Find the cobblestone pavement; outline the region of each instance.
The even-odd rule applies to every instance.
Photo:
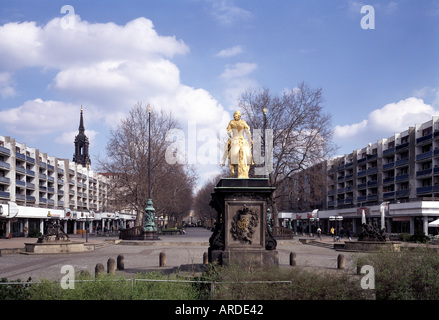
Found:
[[[10,281],[18,279],[25,280],[31,276],[33,280],[46,279],[61,279],[63,275],[60,269],[65,265],[73,266],[75,271],[86,270],[94,275],[96,264],[100,263],[107,267],[107,262],[110,257],[116,260],[118,255],[123,255],[125,264],[125,275],[134,275],[139,272],[157,269],[172,271],[173,268],[189,265],[199,265],[203,263],[203,255],[208,249],[208,240],[212,232],[202,228],[188,228],[186,235],[161,236],[159,240],[140,244],[135,242],[127,243],[117,243],[117,237],[89,236],[88,243],[96,245],[95,250],[81,253],[49,254],[28,255],[24,254],[3,254],[0,258],[0,278],[6,278]],[[298,238],[291,240],[279,240],[277,248],[279,255],[279,262],[281,266],[289,267],[290,252],[296,253],[297,267],[316,267],[335,270],[337,266],[337,258],[340,252],[328,248],[302,244]],[[36,242],[36,239],[16,238],[14,239],[0,239],[0,249],[11,248],[24,248],[24,243]],[[163,251],[166,255],[166,268],[159,268],[159,253]],[[343,253],[345,257],[346,263],[346,268],[350,268],[355,254]],[[86,241],[81,235],[73,235],[71,240],[80,241]],[[332,243],[332,238],[322,236],[322,243]]]

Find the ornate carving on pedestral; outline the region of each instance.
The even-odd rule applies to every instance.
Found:
[[[257,227],[259,223],[259,214],[258,210],[250,210],[245,204],[242,209],[239,209],[233,218],[231,223],[231,227],[230,232],[234,240],[243,243],[247,243],[252,244],[253,239],[252,239]]]

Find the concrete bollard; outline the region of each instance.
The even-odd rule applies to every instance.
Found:
[[[122,255],[118,255],[117,260],[117,270],[124,270],[124,256]]]
[[[290,254],[290,266],[296,266],[296,254],[292,252]]]
[[[98,277],[103,274],[105,269],[103,264],[99,263],[97,265],[96,263],[95,272],[95,277]]]
[[[208,264],[208,253],[206,252],[204,252],[203,257],[203,264]]]
[[[114,275],[116,270],[116,263],[114,259],[113,258],[109,258],[107,262],[107,273],[110,274]]]
[[[161,267],[165,267],[166,265],[166,254],[163,252],[161,252],[159,258],[159,266]]]
[[[343,254],[339,254],[337,258],[337,269],[344,269],[345,267],[345,258]]]

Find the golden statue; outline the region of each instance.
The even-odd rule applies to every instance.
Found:
[[[251,144],[253,144],[251,138],[250,127],[245,121],[241,119],[241,114],[238,110],[233,115],[234,119],[229,122],[227,129],[227,133],[229,137],[227,145],[226,145],[222,161],[223,166],[227,157],[229,161],[229,166],[231,173],[231,177],[235,177],[235,166],[237,166],[238,178],[248,178],[249,169],[251,164],[254,164],[252,159],[251,146],[246,138],[245,139],[244,132],[250,140]]]

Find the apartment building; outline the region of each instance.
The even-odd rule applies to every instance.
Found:
[[[80,152],[81,156],[75,155],[72,161],[51,156],[12,138],[0,135],[0,237],[19,236],[26,236],[33,230],[44,231],[44,220],[55,218],[64,221],[64,229],[70,233],[74,233],[85,229],[85,221],[91,222],[89,226],[91,230],[98,225],[103,229],[107,228],[124,226],[135,218],[131,215],[123,215],[112,211],[107,202],[108,185],[109,181],[107,177],[91,170],[88,152],[88,140],[84,134],[83,121],[81,108],[80,131],[75,140],[75,152]],[[86,139],[86,153],[78,139]]]
[[[334,224],[339,224],[356,232],[361,231],[361,215],[364,211],[368,217],[376,222],[380,216],[380,204],[389,203],[389,213],[386,219],[387,232],[404,233],[413,233],[419,228],[426,234],[437,233],[436,229],[428,228],[428,223],[439,218],[439,116],[433,116],[431,120],[422,124],[413,126],[402,132],[368,145],[349,154],[326,161],[327,187],[326,197],[319,208],[319,218],[326,222],[322,225],[326,230]],[[297,225],[305,224],[308,229],[311,225],[309,218],[295,219]],[[279,216],[286,219],[293,219],[293,214],[286,212]],[[297,212],[297,217],[302,216]]]

